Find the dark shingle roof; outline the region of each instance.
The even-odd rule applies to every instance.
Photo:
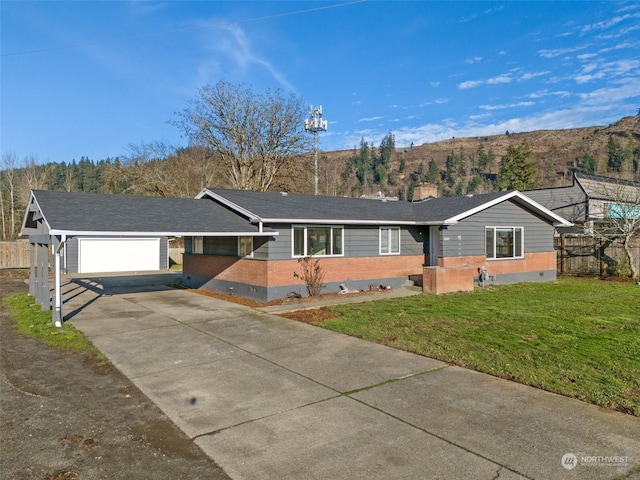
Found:
[[[217,189],[207,189],[222,201],[231,203],[246,210],[266,222],[284,222],[292,220],[344,223],[348,222],[371,223],[393,223],[438,224],[444,223],[455,217],[488,203],[509,195],[512,192],[503,192],[457,197],[431,198],[423,201],[412,203],[400,201],[386,201],[352,198],[279,193]]]
[[[37,190],[33,194],[50,229],[58,233],[96,232],[179,235],[184,234],[198,235],[234,233],[239,234],[261,234],[252,216],[266,223],[283,223],[306,222],[347,224],[398,224],[435,225],[453,223],[502,201],[512,201],[530,210],[536,210],[554,224],[564,223],[556,215],[531,203],[528,198],[517,192],[501,192],[471,196],[436,198],[414,203],[351,198],[236,190],[212,189],[203,191],[205,198],[197,199],[153,197]]]
[[[284,194],[277,192],[262,192],[239,190],[215,189],[211,188],[207,190],[217,195],[228,201],[249,211],[264,220],[298,220],[321,221],[350,222],[396,222],[401,223],[415,221],[411,204],[407,202],[397,201],[388,201],[354,198],[307,195],[290,193]]]
[[[212,201],[183,198],[169,198],[72,192],[64,192],[37,190],[33,194],[49,226],[53,230],[97,232],[143,232],[156,233],[161,232],[178,234],[182,232],[258,232],[257,227],[246,220]]]
[[[453,197],[433,198],[413,203],[413,207],[417,221],[430,223],[437,222],[445,222],[445,221],[505,196],[509,192],[496,192],[485,194],[467,196]]]

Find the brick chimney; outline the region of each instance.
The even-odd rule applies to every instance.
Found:
[[[438,187],[436,184],[428,183],[423,183],[415,186],[413,193],[413,201],[417,201],[425,199],[431,197],[438,198]]]

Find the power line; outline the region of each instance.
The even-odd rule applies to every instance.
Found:
[[[1,53],[0,57],[6,57],[27,55],[92,46],[112,43],[116,43],[134,40],[187,33],[203,30],[220,28],[232,25],[242,24],[302,14],[335,8],[339,8],[355,4],[367,2],[369,0],[356,0],[339,4],[317,7],[309,9],[283,13],[241,20],[224,22],[210,25],[158,32],[128,36],[119,38],[81,43],[19,52]]]

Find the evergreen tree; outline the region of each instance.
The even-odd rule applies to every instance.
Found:
[[[624,153],[616,144],[612,136],[609,136],[607,146],[608,154],[607,167],[610,172],[621,172],[625,160]]]
[[[589,174],[597,174],[597,160],[590,152],[585,152],[578,160],[578,169],[583,172]]]
[[[429,163],[428,170],[425,180],[430,183],[436,184],[440,184],[441,176],[440,171],[434,159],[432,158]]]
[[[499,173],[498,174],[498,186],[499,190],[526,190],[535,187],[535,177],[536,171],[535,164],[529,160],[533,153],[530,146],[526,140],[523,140],[520,145],[516,146],[512,145],[508,147],[506,156],[502,159]]]

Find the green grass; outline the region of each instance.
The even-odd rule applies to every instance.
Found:
[[[556,282],[512,285],[479,289],[474,292],[439,296],[427,295],[334,307],[329,310],[341,313],[341,317],[319,323],[323,327],[483,372],[635,415],[640,417],[640,286],[630,283],[607,282],[596,279],[563,278]]]
[[[15,321],[17,332],[32,337],[60,350],[82,354],[89,359],[96,360],[99,364],[107,362],[106,357],[79,331],[69,323],[64,323],[61,328],[55,327],[52,321],[52,312],[48,310],[43,312],[39,306],[34,304],[33,298],[24,293],[18,293],[4,297],[3,301],[11,316]]]

